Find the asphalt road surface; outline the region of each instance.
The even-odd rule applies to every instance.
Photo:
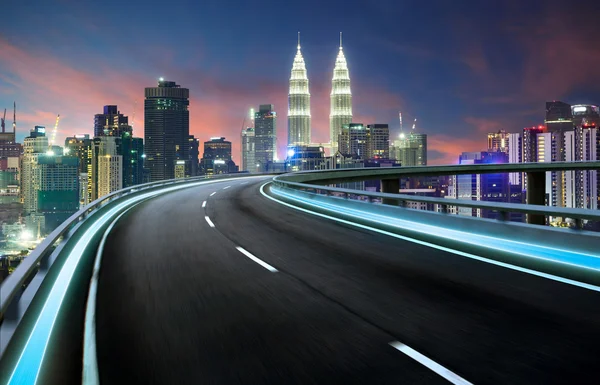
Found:
[[[267,180],[254,178],[225,181],[170,193],[137,205],[116,224],[107,241],[99,281],[97,312],[97,344],[100,383],[189,384],[437,384],[460,383],[489,384],[598,384],[597,366],[600,361],[600,294],[595,292],[496,266],[318,217],[279,204],[262,196],[258,188]]]

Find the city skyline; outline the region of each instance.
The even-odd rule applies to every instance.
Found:
[[[512,133],[543,121],[544,103],[549,100],[597,104],[600,99],[597,68],[600,55],[591,48],[599,27],[585,21],[594,13],[582,10],[596,7],[594,2],[576,7],[567,15],[561,15],[557,2],[533,2],[526,4],[495,5],[494,12],[483,12],[480,5],[452,7],[441,2],[434,7],[400,2],[384,15],[378,5],[370,7],[349,3],[345,19],[329,25],[320,14],[307,29],[302,11],[287,20],[239,34],[239,26],[213,40],[199,35],[222,35],[223,29],[209,19],[217,14],[218,8],[209,4],[199,23],[186,15],[181,16],[182,27],[188,33],[181,43],[175,44],[171,37],[140,34],[128,28],[139,28],[143,18],[133,17],[130,25],[116,33],[94,23],[90,17],[101,5],[74,5],[67,2],[51,7],[40,5],[40,14],[28,12],[28,8],[16,4],[0,39],[0,107],[10,109],[13,99],[17,101],[17,139],[19,143],[34,125],[52,126],[57,114],[62,114],[57,143],[76,133],[92,133],[92,116],[104,105],[119,105],[122,112],[132,120],[135,135],[143,136],[143,89],[162,76],[190,88],[190,133],[202,140],[214,136],[233,138],[234,159],[239,165],[239,133],[248,107],[269,103],[279,112],[280,125],[287,121],[286,111],[290,64],[294,55],[290,45],[299,29],[302,33],[303,49],[311,84],[313,142],[328,142],[329,98],[334,57],[339,31],[344,31],[345,54],[352,70],[354,122],[389,124],[392,138],[398,135],[397,112],[402,111],[407,122],[418,116],[421,130],[429,135],[429,164],[454,163],[461,152],[482,150],[480,134],[504,129]],[[47,16],[56,21],[48,34],[25,29],[23,25],[40,23]],[[239,21],[245,11],[254,16],[258,12],[238,4],[239,9],[231,12],[230,17]],[[287,140],[284,128],[278,134],[278,153],[282,157]],[[190,3],[174,2],[173,10],[189,9],[191,14],[200,9]],[[367,21],[381,16],[381,28],[370,30],[368,22],[353,24],[357,20]],[[385,22],[401,16],[407,22],[387,27]],[[283,6],[273,8],[276,19],[288,9]],[[414,28],[426,22],[433,27],[426,30]],[[135,10],[135,4],[122,6],[124,12]],[[163,53],[155,60],[150,60],[155,49]],[[124,58],[117,65],[108,57]]]

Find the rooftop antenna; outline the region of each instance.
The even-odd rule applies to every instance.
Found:
[[[300,33],[298,30],[298,43],[297,47],[299,51],[300,49]]]
[[[340,32],[340,47],[338,48],[342,49],[342,32]]]
[[[4,112],[3,119],[2,117],[0,124],[1,122],[1,130],[3,134],[5,131],[5,125],[6,113],[6,109],[5,107]]]
[[[14,103],[13,121],[13,133],[16,133],[16,100]]]

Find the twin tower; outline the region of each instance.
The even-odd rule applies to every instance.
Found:
[[[291,73],[288,100],[288,146],[311,145],[311,120],[309,83],[305,63],[301,53],[300,40],[300,35],[298,32],[298,46]],[[342,36],[340,32],[340,45],[333,72],[332,87],[330,98],[330,132],[331,154],[336,154],[338,147],[338,138],[343,125],[352,123],[352,99],[349,72],[342,46]]]

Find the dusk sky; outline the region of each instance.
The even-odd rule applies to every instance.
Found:
[[[369,1],[282,1],[174,0],[169,1],[3,0],[0,23],[0,107],[7,108],[7,128],[12,122],[12,102],[16,99],[19,142],[35,124],[52,127],[57,113],[62,114],[58,137],[60,145],[68,134],[93,133],[93,116],[107,104],[116,104],[131,120],[135,110],[134,135],[143,137],[143,109],[144,87],[154,86],[161,76],[191,90],[189,131],[203,142],[213,136],[224,136],[233,142],[234,161],[239,162],[239,136],[248,108],[271,102],[278,113],[279,156],[283,156],[287,135],[287,103],[288,81],[295,51],[297,31],[301,31],[303,52],[310,81],[313,141],[329,141],[329,95],[340,30],[344,32],[344,47],[352,82],[354,122],[390,124],[392,137],[399,135],[398,111],[402,111],[406,128],[418,117],[418,130],[429,135],[429,164],[456,163],[459,152],[486,150],[486,132],[504,129],[512,133],[543,121],[545,101],[560,100],[572,103],[600,103],[600,0],[434,1],[377,0]]]

